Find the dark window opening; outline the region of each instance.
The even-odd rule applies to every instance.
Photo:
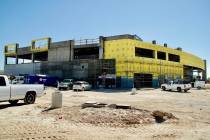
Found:
[[[154,50],[139,48],[135,47],[135,56],[141,57],[154,58]]]
[[[145,74],[135,73],[134,76],[134,87],[137,88],[148,87],[152,87],[152,80],[153,82],[152,74]]]
[[[0,77],[0,86],[6,86],[6,82],[4,78],[5,77]]]
[[[158,51],[157,54],[157,58],[162,60],[166,60],[166,54],[167,53]]]
[[[74,59],[98,59],[99,57],[99,48],[97,47],[92,47],[88,48],[78,48],[74,49]]]
[[[180,62],[180,56],[178,55],[172,54],[168,54],[168,57],[169,61]]]

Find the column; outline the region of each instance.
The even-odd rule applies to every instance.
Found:
[[[202,72],[202,78],[203,80],[207,80],[207,76],[206,78],[207,74],[207,61],[206,60],[202,60],[204,61],[204,70]]]
[[[7,57],[5,55],[5,65],[7,65]]]
[[[36,62],[34,60],[34,53],[32,53],[31,57],[32,63]]]
[[[18,56],[16,54],[16,64],[18,64]]]
[[[104,57],[104,38],[105,37],[101,36],[99,38],[100,47],[99,45],[99,59],[103,59]]]
[[[155,49],[154,54],[156,60],[157,58],[157,51]]]
[[[74,57],[74,49],[75,41],[73,40],[68,41],[70,42],[70,61],[73,61]]]
[[[166,59],[168,62],[168,53],[166,53]]]

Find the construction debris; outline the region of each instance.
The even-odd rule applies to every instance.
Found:
[[[131,106],[130,105],[122,104],[112,104],[108,105],[109,108],[120,109],[131,109]]]
[[[168,119],[178,119],[171,113],[169,113],[156,110],[157,111],[153,111],[152,114],[152,116],[154,116],[157,123],[161,123],[167,120]]]
[[[115,109],[131,109],[131,106],[130,105],[122,104],[113,104],[107,105],[106,103],[102,103],[94,101],[87,101],[89,102],[84,102],[86,103],[82,104],[82,109],[86,108],[90,108],[90,107],[94,108],[98,108],[107,107]]]
[[[93,101],[87,101],[89,102],[84,102],[86,103],[82,104],[82,109],[90,107],[97,108],[101,108],[106,106],[108,104],[104,103],[101,103]]]

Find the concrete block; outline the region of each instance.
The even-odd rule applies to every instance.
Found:
[[[61,108],[62,106],[62,93],[59,91],[57,90],[53,92],[52,95],[52,99],[51,108]]]

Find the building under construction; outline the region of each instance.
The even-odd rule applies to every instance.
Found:
[[[45,38],[34,40],[33,39],[29,47],[19,47],[19,43],[13,44],[5,45],[5,65],[4,70],[6,74],[18,75],[27,74],[42,74],[60,77],[61,78],[70,78],[86,80],[90,82],[94,87],[101,85],[108,87],[130,88],[134,87],[138,88],[145,87],[157,87],[167,79],[183,79],[189,81],[193,81],[193,76],[196,72],[203,80],[206,80],[206,61],[192,54],[185,52],[180,48],[173,49],[168,47],[167,44],[161,45],[157,45],[155,40],[150,43],[144,42],[142,39],[135,35],[124,34],[126,35],[121,35],[105,37],[101,36],[96,39],[72,40],[57,42],[52,42],[50,38]]]

